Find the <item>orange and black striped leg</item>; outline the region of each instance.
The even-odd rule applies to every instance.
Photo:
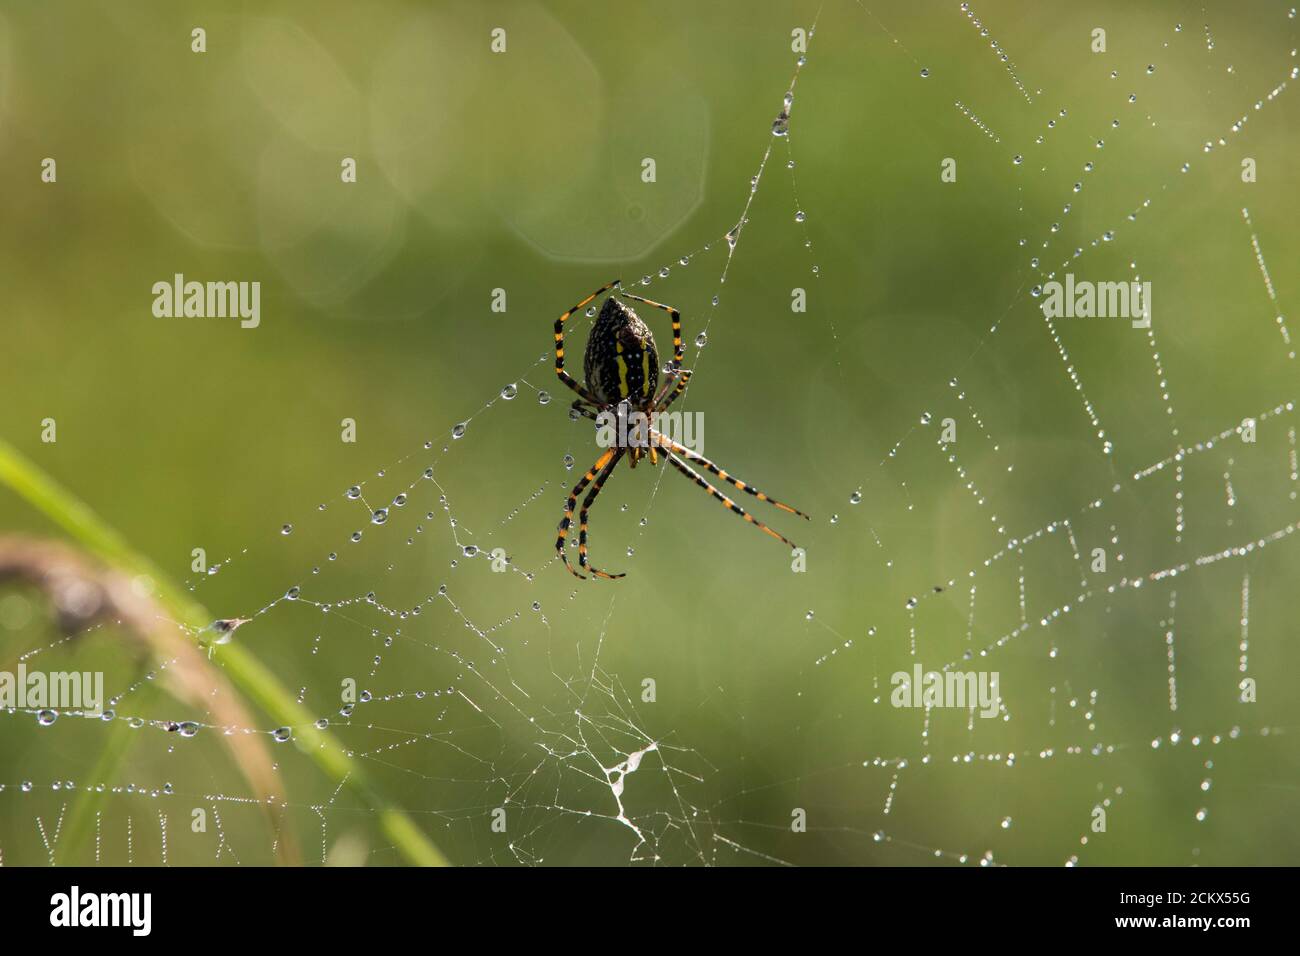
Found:
[[[620,291],[620,295],[624,298],[641,302],[658,309],[669,312],[672,323],[674,354],[671,364],[674,369],[680,369],[684,352],[680,315],[678,309],[629,293]]]
[[[665,383],[664,387],[655,403],[655,413],[665,411],[678,398],[684,393],[692,374],[692,370],[683,369],[678,372],[677,380],[669,392],[669,383]]]
[[[558,527],[556,550],[571,573],[580,578],[585,577],[573,568],[569,561],[565,546],[578,496],[599,474],[603,474],[606,468],[611,466],[611,461],[615,459],[616,450],[611,448],[602,454],[571,491],[566,502],[564,515]]]
[[[626,577],[624,573],[611,574],[596,568],[587,561],[588,512],[609,476],[625,453],[625,449],[619,448],[616,452],[613,448],[614,456],[597,478],[583,503],[579,516],[579,565],[589,570],[594,576],[611,580]]]
[[[731,511],[740,516],[766,533],[788,545],[792,550],[797,547],[794,543],[745,511],[719,491],[673,453],[665,451],[664,457],[677,469],[714,497],[718,499]]]
[[[591,404],[596,405],[600,404],[596,397],[583,385],[566,372],[564,368],[564,324],[573,314],[586,306],[593,300],[610,289],[620,284],[620,280],[616,279],[597,290],[564,313],[556,320],[554,328],[556,355],[556,373],[562,382]]]
[[[767,495],[748,483],[732,476],[704,457],[652,429],[653,441],[666,451],[670,451],[701,465],[718,478],[762,501],[767,502],[785,511],[810,520],[809,516],[795,508]]]

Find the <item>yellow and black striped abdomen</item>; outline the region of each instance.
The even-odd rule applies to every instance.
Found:
[[[584,371],[588,387],[603,404],[614,405],[626,399],[635,407],[645,407],[652,400],[658,383],[659,373],[657,349],[650,328],[625,304],[612,297],[607,299],[590,333],[585,354]]]

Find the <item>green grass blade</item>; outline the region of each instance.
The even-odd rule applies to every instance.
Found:
[[[295,727],[295,740],[330,778],[349,787],[379,818],[381,829],[407,861],[418,865],[441,866],[449,861],[402,809],[391,803],[370,783],[362,769],[330,734],[315,727],[313,717],[251,652],[236,643],[221,647],[223,670],[242,693],[279,723]],[[0,480],[105,563],[131,576],[147,576],[154,584],[157,599],[175,619],[197,629],[212,623],[212,615],[156,568],[148,559],[136,553],[116,531],[104,523],[90,508],[5,441],[0,438]]]

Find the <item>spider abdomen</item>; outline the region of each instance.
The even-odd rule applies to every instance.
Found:
[[[652,400],[658,383],[659,371],[657,349],[650,329],[631,308],[611,296],[605,303],[590,332],[584,359],[584,370],[588,388],[602,404],[611,405],[627,400],[635,407],[644,406]]]

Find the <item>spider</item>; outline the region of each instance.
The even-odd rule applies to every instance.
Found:
[[[621,285],[614,279],[563,313],[555,323],[556,375],[580,397],[570,407],[580,415],[600,422],[602,415],[640,412],[652,423],[654,415],[667,409],[684,391],[693,372],[681,368],[684,353],[679,310],[620,290],[616,294],[666,312],[671,316],[674,356],[664,369],[666,380],[660,388],[658,354],[651,330],[630,307],[611,295],[605,301],[589,335],[584,362],[585,386],[565,371],[564,324],[571,316],[608,291]],[[624,577],[626,573],[608,573],[591,565],[587,556],[588,512],[608,478],[625,455],[633,468],[643,456],[656,465],[661,457],[734,513],[795,550],[795,544],[751,515],[702,477],[687,461],[696,463],[721,480],[784,511],[808,519],[806,514],[769,496],[717,467],[714,463],[650,427],[641,428],[636,439],[607,448],[569,493],[555,546],[567,569],[580,579],[586,577],[571,565],[565,546],[579,495],[590,485],[579,514],[579,567],[589,570],[593,576],[612,580]]]

